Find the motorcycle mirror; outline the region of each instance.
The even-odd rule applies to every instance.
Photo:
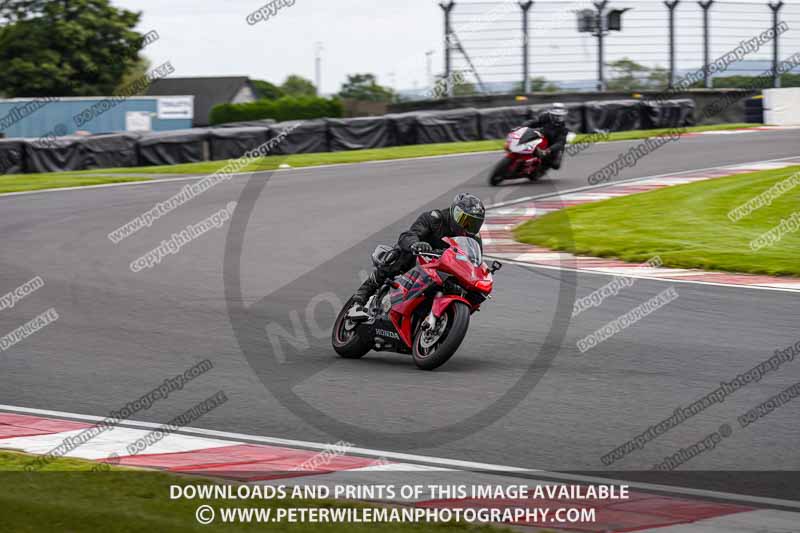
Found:
[[[501,269],[503,265],[499,262],[495,260],[495,261],[492,262],[491,266],[490,271],[492,274]]]

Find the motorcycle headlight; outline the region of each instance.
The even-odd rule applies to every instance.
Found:
[[[476,283],[476,288],[482,292],[485,293],[489,293],[492,291],[493,285],[493,281],[491,280],[481,280]]]

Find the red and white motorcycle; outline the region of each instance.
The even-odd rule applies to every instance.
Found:
[[[543,163],[542,159],[536,155],[537,149],[545,150],[549,147],[550,143],[540,130],[523,126],[513,130],[508,134],[504,148],[506,152],[504,158],[495,165],[489,178],[490,186],[497,186],[505,179],[527,178],[533,182],[546,174],[547,168]],[[576,135],[569,133],[567,138],[570,142]]]

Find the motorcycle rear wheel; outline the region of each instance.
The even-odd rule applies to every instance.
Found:
[[[458,349],[467,332],[470,319],[470,312],[468,307],[465,303],[458,301],[452,303],[444,312],[437,322],[437,327],[441,327],[441,331],[431,331],[418,328],[414,340],[412,350],[412,356],[417,367],[424,370],[432,370],[446,363]]]
[[[508,177],[507,173],[512,161],[511,159],[505,157],[495,165],[489,178],[489,183],[491,186],[495,186],[499,185],[502,181]]]
[[[538,181],[540,179],[544,177],[547,173],[548,169],[542,167],[538,167],[532,174],[528,176],[528,179],[532,182]]]
[[[335,320],[332,330],[332,345],[337,354],[344,358],[352,359],[361,358],[373,348],[370,341],[361,338],[355,325],[347,319],[347,315],[353,305],[353,298],[351,297],[345,304]]]

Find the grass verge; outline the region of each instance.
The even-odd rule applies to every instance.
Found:
[[[200,505],[209,504],[217,510],[221,507],[252,507],[271,508],[273,515],[279,507],[307,507],[326,508],[367,507],[359,504],[345,504],[329,500],[202,500],[170,499],[170,485],[208,484],[214,481],[197,477],[190,478],[159,472],[110,467],[108,471],[96,471],[97,463],[74,459],[58,458],[37,473],[24,473],[24,466],[30,463],[32,456],[16,452],[0,451],[0,510],[0,530],[21,533],[52,531],[70,531],[116,533],[151,532],[169,531],[175,533],[209,531],[231,532],[250,531],[289,531],[293,533],[388,532],[406,533],[428,531],[443,533],[511,533],[508,529],[457,523],[437,524],[354,523],[336,524],[317,523],[221,524],[218,518],[209,526],[200,525],[195,518],[195,511]]]
[[[797,259],[797,252],[800,248],[800,231],[786,233],[773,245],[754,251],[749,244],[797,212],[800,218],[800,187],[793,187],[769,204],[732,223],[727,214],[777,184],[793,176],[793,181],[800,181],[800,166],[757,172],[709,180],[572,207],[551,213],[523,224],[515,230],[516,240],[582,255],[619,258],[626,261],[639,263],[658,255],[666,266],[776,275],[800,276],[800,263]]]
[[[258,159],[241,171],[247,172],[275,170],[284,162],[296,168],[302,167],[373,161],[382,161],[407,158],[459,154],[502,150],[504,140],[487,140],[463,142],[405,146],[337,152],[298,154],[287,156],[271,156]],[[176,165],[99,169],[94,170],[0,176],[0,193],[91,185],[127,181],[145,181],[148,174],[210,174],[224,167],[231,160],[220,160]],[[668,133],[669,129],[614,132],[609,135],[607,141],[618,141],[642,139]],[[731,124],[707,125],[687,128],[687,132],[726,130],[757,126],[757,124],[736,123]],[[581,134],[576,137],[574,143],[595,139],[595,136]],[[144,176],[120,176],[127,174],[136,174]]]
[[[99,176],[71,175],[67,173],[53,173],[51,174],[27,174],[0,176],[0,193],[7,193],[71,187],[75,187],[146,180],[151,179],[146,177],[131,177],[107,175]]]

